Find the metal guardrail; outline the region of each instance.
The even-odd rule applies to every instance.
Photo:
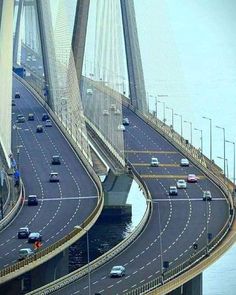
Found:
[[[0,231],[4,229],[16,216],[23,205],[24,201],[24,187],[22,181],[20,182],[19,195],[15,204],[12,204],[12,207],[9,212],[0,222]],[[8,182],[9,187],[8,192],[10,195],[10,183]]]
[[[133,166],[132,167],[130,163],[130,168],[131,168],[135,179],[139,184],[139,185],[144,192],[147,202],[147,207],[143,217],[140,223],[136,227],[134,231],[126,238],[121,242],[113,248],[107,252],[90,263],[90,271],[91,271],[99,267],[114,257],[119,253],[130,245],[140,234],[143,230],[147,224],[153,208],[151,200],[151,196],[149,191],[145,183],[141,178]],[[44,295],[52,293],[62,288],[80,278],[84,276],[88,273],[88,269],[87,264],[79,269],[74,271],[63,277],[36,290],[26,293],[29,295]]]

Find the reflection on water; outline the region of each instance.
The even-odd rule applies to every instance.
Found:
[[[123,218],[122,220],[118,217],[111,220],[104,219],[102,214],[100,217],[92,228],[88,233],[89,237],[89,251],[90,261],[94,260],[101,255],[105,253],[124,239],[134,228],[138,224],[142,217],[144,213],[146,208],[145,204],[146,204],[145,198],[139,188],[138,184],[134,181],[132,183],[127,201],[127,203],[132,205],[132,216],[131,220],[128,218]],[[70,247],[69,254],[69,270],[70,272],[80,267],[81,267],[87,263],[87,250],[86,233],[82,238]]]

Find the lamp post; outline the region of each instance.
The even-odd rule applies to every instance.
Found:
[[[156,101],[163,104],[163,121],[165,124],[166,121],[165,114],[165,110],[166,106],[165,108],[165,102],[158,100]]]
[[[167,106],[166,105],[166,109],[171,110],[171,121],[172,129],[174,129],[174,109]]]
[[[196,130],[200,132],[201,134],[200,140],[201,142],[201,154],[203,154],[203,133],[202,129],[194,128],[194,130]]]
[[[227,140],[225,140],[225,142],[233,144],[233,181],[235,185],[235,142]]]
[[[184,120],[184,123],[188,123],[190,126],[190,142],[192,146],[192,122]]]
[[[181,126],[181,142],[183,138],[183,119],[181,114],[174,113],[174,115],[180,117],[181,122],[180,120]]]
[[[84,230],[86,233],[86,241],[87,247],[86,245],[87,249],[87,257],[88,273],[88,295],[91,295],[91,281],[90,266],[90,256],[89,241],[89,237],[88,230],[79,226],[75,226],[75,228],[82,230]]]
[[[225,176],[228,178],[228,160],[229,159],[225,158],[219,156],[216,158],[222,159],[220,160],[224,160],[224,161],[226,172]]]
[[[210,159],[212,162],[212,119],[208,117],[204,116],[201,118],[209,120],[210,124]]]
[[[223,132],[223,153],[224,157],[223,155],[224,161],[224,176],[226,172],[225,159],[225,128],[224,127],[216,126],[216,128],[221,129]]]

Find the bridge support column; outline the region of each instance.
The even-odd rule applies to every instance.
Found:
[[[141,57],[139,45],[135,14],[134,4],[133,0],[125,1],[127,0],[120,0],[121,6],[122,17],[124,37],[126,56],[128,74],[129,82],[129,87],[131,103],[133,107],[138,109],[142,112],[146,114],[147,110],[146,94]]]
[[[78,81],[80,82],[81,78],[83,64],[84,54],[85,45],[87,28],[88,17],[90,2],[90,0],[77,0],[76,14],[75,19],[73,34],[72,45],[73,52],[75,63],[77,74]]]
[[[188,282],[184,284],[183,289],[183,295],[202,295],[202,273],[200,274]]]
[[[109,172],[103,184],[103,186],[105,194],[105,200],[103,213],[103,217],[106,218],[110,218],[108,217],[114,218],[114,216],[119,217],[128,217],[132,215],[132,210],[131,205],[127,204],[126,204],[128,196],[129,191],[133,180],[130,176],[126,174],[116,175],[111,171],[113,170],[109,170]]]
[[[202,274],[199,274],[199,275],[195,277],[191,280],[185,283],[184,285],[169,293],[167,294],[170,295],[202,295]]]

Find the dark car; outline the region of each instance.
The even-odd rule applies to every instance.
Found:
[[[41,125],[37,125],[36,130],[37,133],[42,133],[43,131],[43,126]]]
[[[28,121],[34,121],[34,114],[33,113],[29,113],[28,116]]]
[[[50,119],[48,119],[47,121],[46,119],[45,127],[52,127],[52,123]]]
[[[42,235],[40,233],[36,232],[32,232],[28,237],[28,243],[33,243],[37,241],[40,241],[41,243],[42,239]]]
[[[55,155],[52,157],[52,161],[51,164],[54,165],[60,165],[61,164],[60,157],[59,155]]]
[[[169,189],[169,193],[170,197],[172,195],[178,195],[178,191],[176,186],[170,186]]]
[[[17,122],[20,123],[24,123],[25,122],[25,118],[24,115],[20,114],[18,115],[17,116]]]
[[[47,113],[43,113],[42,117],[42,121],[45,121],[49,119],[49,115]]]
[[[203,194],[203,199],[202,197],[203,201],[211,201],[212,200],[212,196],[210,191],[204,191]]]
[[[15,100],[13,98],[12,101],[12,106],[16,106]]]
[[[20,98],[20,94],[17,90],[17,92],[15,92],[15,98]]]
[[[38,199],[36,195],[29,195],[28,198],[28,203],[27,201],[28,205],[29,206],[34,206],[38,205]]]
[[[18,239],[24,238],[28,238],[28,237],[30,233],[30,231],[28,227],[23,227],[19,229],[18,234]]]
[[[57,172],[51,172],[50,174],[49,181],[52,182],[59,182],[59,177]]]

